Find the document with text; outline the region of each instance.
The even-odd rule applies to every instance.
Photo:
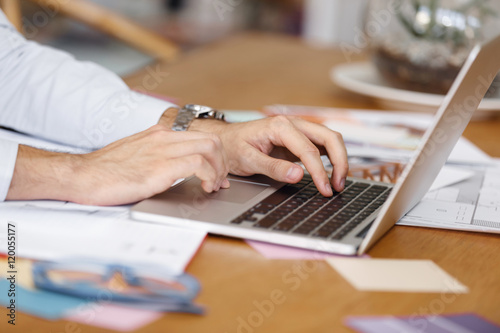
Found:
[[[456,184],[428,192],[424,198],[398,222],[398,225],[420,226],[494,233],[500,233],[500,164],[494,166],[468,168],[475,173],[469,178]]]

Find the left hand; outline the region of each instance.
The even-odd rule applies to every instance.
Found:
[[[190,129],[219,134],[229,160],[230,173],[242,176],[247,176],[255,174],[264,174],[276,180],[289,183],[295,183],[301,180],[303,176],[303,169],[290,161],[300,160],[311,175],[316,186],[322,195],[329,196],[333,195],[331,185],[338,193],[344,189],[346,176],[349,168],[345,146],[341,135],[322,125],[309,122],[297,117],[280,115],[250,122],[229,124],[218,121],[204,120],[198,120],[193,123]],[[327,154],[333,166],[333,173],[330,181],[320,158],[321,153]]]

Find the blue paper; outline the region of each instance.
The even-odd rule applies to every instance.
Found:
[[[75,309],[81,306],[85,306],[88,302],[82,299],[50,292],[39,290],[32,290],[26,289],[16,284],[16,295],[15,300],[16,312],[18,311],[26,313],[49,320],[56,320],[64,317],[67,312]],[[9,288],[10,282],[3,278],[0,282],[0,303],[4,306],[10,305],[10,299],[6,292]]]

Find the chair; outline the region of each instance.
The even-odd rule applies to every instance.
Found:
[[[18,0],[0,0],[0,7],[4,12],[7,17],[16,28],[19,32],[22,29],[21,14],[20,4],[19,4]]]
[[[159,35],[140,26],[123,17],[87,0],[26,0],[62,14],[79,21],[122,41],[160,60],[167,61],[172,61],[177,57],[179,50],[177,46]],[[0,6],[10,21],[18,30],[22,32],[22,18],[20,4],[19,0],[0,0]]]

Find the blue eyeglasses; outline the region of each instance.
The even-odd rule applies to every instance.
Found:
[[[70,262],[35,262],[33,266],[33,275],[35,286],[38,288],[94,301],[102,301],[120,303],[127,305],[167,312],[184,312],[198,314],[203,314],[203,308],[194,304],[193,300],[200,291],[200,284],[195,278],[188,274],[173,274],[164,269],[144,265],[140,266],[114,265],[96,262],[74,260]]]

